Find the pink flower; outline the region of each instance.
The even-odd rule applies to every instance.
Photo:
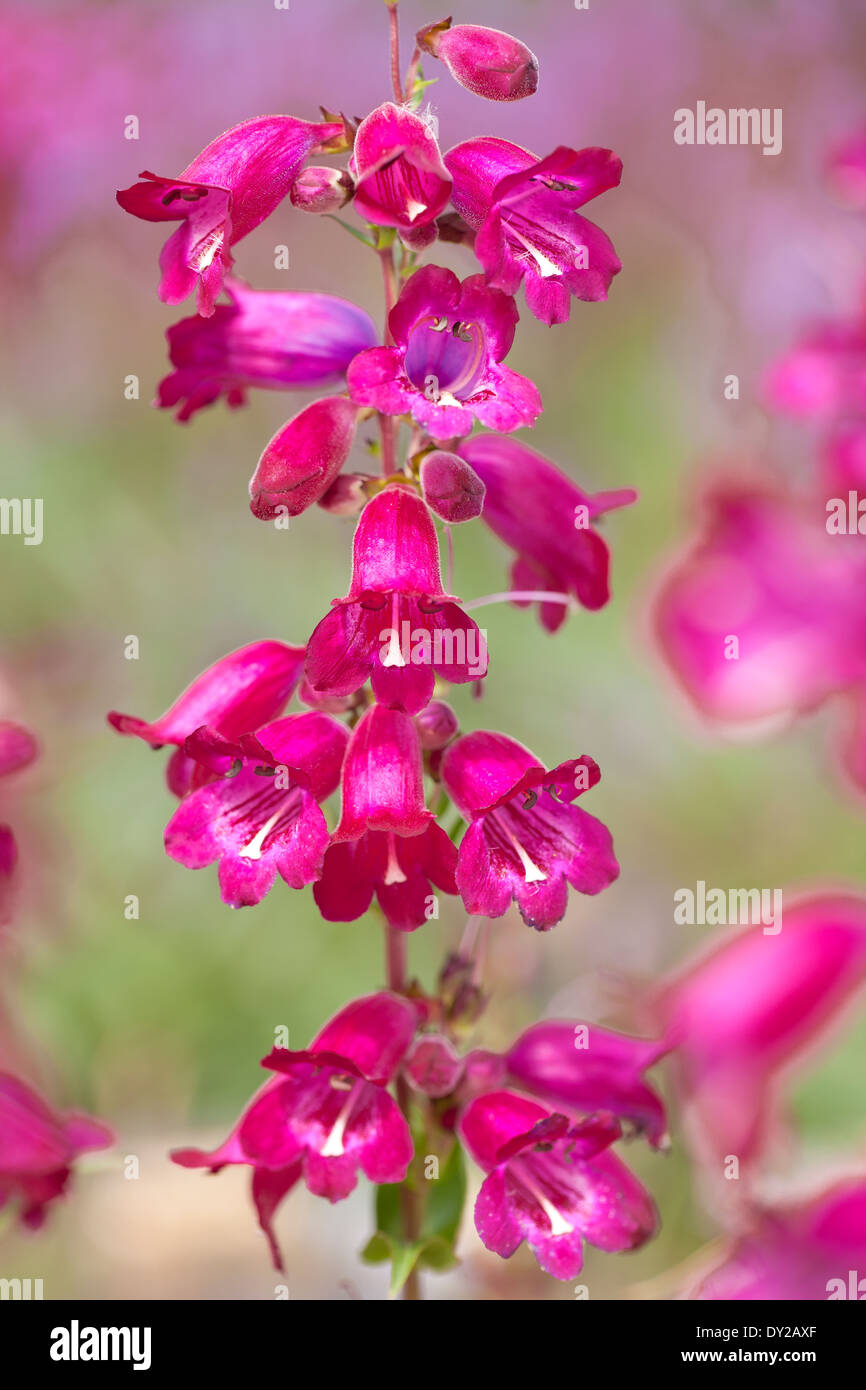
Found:
[[[700,1156],[716,1167],[726,1155],[735,1155],[743,1166],[752,1166],[774,1138],[778,1125],[780,1083],[819,1041],[866,978],[866,898],[839,896],[806,898],[786,908],[783,924],[775,935],[753,927],[716,946],[698,962],[678,974],[661,993],[660,1010],[668,1046],[673,1048],[681,1092],[689,1105],[695,1143]]]
[[[622,163],[609,149],[592,148],[576,151],[561,145],[541,161],[523,148],[497,138],[487,137],[458,144],[444,158],[453,179],[452,201],[458,213],[476,233],[475,252],[490,283],[512,296],[524,280],[528,307],[537,318],[549,324],[568,321],[571,294],[584,300],[603,300],[621,264],[607,235],[576,211],[588,201],[620,183]]]
[[[840,144],[833,152],[829,161],[830,175],[839,192],[846,202],[862,211],[866,206],[866,132],[860,130]]]
[[[355,179],[355,209],[360,217],[373,224],[397,229],[404,242],[416,250],[429,245],[436,237],[434,221],[447,205],[451,188],[451,177],[444,165],[434,134],[425,121],[406,108],[386,102],[367,116],[358,127],[350,167]]]
[[[358,407],[344,397],[331,396],[312,403],[287,422],[270,441],[262,455],[249,485],[251,510],[258,518],[267,520],[280,515],[296,516],[321,499],[335,481],[352,449],[358,416]]]
[[[0,778],[12,775],[28,766],[38,756],[39,750],[35,739],[24,727],[9,721],[0,721]],[[11,826],[0,822],[0,926],[5,924],[11,919],[13,886],[12,881],[18,858],[17,844]]]
[[[866,412],[866,322],[861,319],[849,322],[830,322],[813,328],[797,346],[775,363],[767,374],[764,391],[771,407],[796,417],[825,419],[832,416],[853,414],[862,417]]]
[[[581,893],[594,894],[608,886],[619,874],[609,831],[601,822],[569,803],[600,780],[600,771],[592,759],[584,755],[547,772],[526,747],[500,733],[480,731],[461,736],[444,754],[441,771],[444,786],[469,824],[459,847],[457,883],[468,913],[499,918],[514,899],[526,924],[543,931],[555,925],[565,914],[569,884]]]
[[[284,717],[260,728],[254,739],[242,738],[237,746],[204,728],[189,738],[184,746],[191,757],[200,756],[208,768],[214,768],[214,759],[235,757],[241,764],[238,772],[195,789],[184,798],[165,830],[165,848],[169,856],[190,869],[200,869],[219,861],[218,877],[223,901],[234,908],[258,904],[274,884],[278,873],[291,888],[300,888],[318,878],[328,840],[328,826],[318,804],[336,789],[348,737],[345,727],[327,714],[311,711]]]
[[[553,464],[519,440],[501,439],[491,435],[478,435],[460,444],[459,455],[469,462],[485,487],[482,519],[501,540],[516,552],[511,578],[516,589],[570,593],[585,607],[592,610],[602,607],[610,597],[608,577],[610,558],[606,542],[592,524],[606,511],[633,503],[638,493],[630,489],[587,495]],[[562,603],[540,603],[540,622],[550,632],[556,631],[565,620],[568,610]]]
[[[186,738],[203,725],[208,725],[227,739],[234,739],[257,728],[280,713],[289,700],[301,677],[306,649],[272,641],[263,641],[248,645],[222,658],[196,678],[164,715],[152,723],[113,711],[107,715],[109,723],[120,733],[137,737],[157,748],[167,744],[176,747],[167,767],[167,779],[170,790],[180,797],[201,778],[201,767],[182,749]]]
[[[194,1149],[173,1151],[172,1160],[184,1167],[206,1167],[215,1172],[227,1164],[247,1164],[253,1168],[253,1196],[261,1225],[268,1238],[275,1266],[283,1268],[271,1223],[279,1202],[302,1175],[310,1192],[335,1202],[348,1196],[356,1185],[358,1168],[374,1184],[403,1182],[414,1151],[408,1124],[386,1088],[395,1075],[415,1033],[419,1017],[410,1001],[383,991],[351,1002],[330,1020],[305,1052],[276,1048],[261,1064],[277,1074],[255,1096],[224,1145],[209,1153]]]
[[[664,1104],[660,1096],[645,1080],[642,1072],[656,1063],[665,1050],[665,1043],[623,1035],[600,1027],[563,1020],[550,1020],[535,1024],[522,1033],[505,1055],[506,1070],[515,1083],[550,1102],[585,1114],[603,1110],[629,1121],[638,1132],[645,1132],[654,1148],[667,1146],[667,1124]]]
[[[538,87],[538,61],[526,45],[502,31],[475,25],[450,26],[450,20],[426,26],[418,32],[417,41],[421,49],[444,62],[452,76],[463,86],[477,95],[495,101],[514,101],[533,94]]]
[[[687,1297],[708,1301],[817,1301],[851,1299],[862,1301],[866,1293],[866,1180],[852,1177],[804,1201],[755,1211],[748,1230],[729,1246],[724,1262],[711,1272],[703,1274]]]
[[[748,480],[721,480],[704,494],[701,531],[683,555],[673,562],[655,598],[654,621],[663,654],[690,697],[709,718],[731,724],[757,723],[771,716],[790,718],[816,708],[835,692],[850,690],[855,723],[843,753],[849,773],[857,780],[866,778],[866,747],[861,728],[866,659],[866,566],[856,541],[826,533],[823,504],[806,503]]]
[[[340,822],[334,833],[333,842],[359,840],[366,831],[386,831],[389,835],[408,836],[421,835],[436,820],[425,805],[422,758],[418,735],[412,720],[403,712],[376,704],[368,709],[352,733],[342,772],[342,810]],[[388,872],[394,873],[393,862]]]
[[[460,282],[451,271],[432,265],[423,267],[408,280],[388,319],[394,345],[365,350],[352,361],[347,374],[350,396],[358,403],[391,415],[410,414],[436,440],[469,435],[476,420],[490,429],[507,432],[533,424],[543,408],[534,383],[501,365],[512,345],[519,314],[511,296],[486,286],[481,275]]]
[[[609,1149],[621,1131],[611,1116],[601,1113],[579,1122],[514,1092],[500,1089],[474,1099],[462,1113],[458,1128],[463,1144],[487,1174],[475,1204],[475,1224],[483,1244],[495,1253],[508,1259],[525,1239],[542,1269],[560,1280],[574,1277],[581,1270],[583,1240],[607,1251],[625,1251],[645,1243],[656,1231],[657,1217],[652,1201],[634,1175]]]
[[[21,1223],[32,1229],[38,1229],[44,1221],[48,1204],[63,1195],[70,1181],[75,1160],[83,1153],[108,1147],[114,1142],[114,1136],[106,1126],[87,1116],[73,1112],[60,1113],[52,1110],[38,1094],[18,1079],[8,1074],[0,1074],[0,1208],[17,1200]]]
[[[338,600],[312,633],[307,647],[306,678],[312,690],[337,696],[350,695],[371,678],[376,700],[414,713],[423,708],[432,696],[437,672],[445,680],[457,684],[479,679],[487,670],[486,642],[476,625],[442,589],[436,531],[429,510],[415,492],[400,484],[388,486],[367,504],[362,513],[354,537],[352,582],[348,596]]]
[[[448,894],[456,894],[457,849],[439,824],[430,823],[419,835],[406,836],[394,831],[366,831],[357,840],[336,842],[326,851],[321,877],[313,886],[314,899],[322,916],[327,921],[352,921],[363,915],[370,907],[374,894],[390,926],[396,930],[413,931],[432,917],[433,886]]]
[[[342,136],[342,122],[310,123],[287,116],[264,116],[245,122],[215,139],[175,180],[144,171],[136,184],[116,194],[120,207],[147,222],[180,221],[181,225],[166,242],[160,257],[162,276],[158,295],[167,304],[179,304],[198,286],[197,305],[200,315],[210,316],[223,283],[234,262],[229,249],[263,222],[284,198],[309,155]]]
[[[157,405],[162,408],[177,408],[176,418],[182,422],[223,396],[232,409],[245,403],[248,388],[279,390],[320,388],[340,383],[353,356],[377,342],[377,332],[368,314],[347,301],[330,295],[255,291],[233,280],[225,285],[232,303],[217,305],[211,318],[192,315],[167,329],[170,359],[175,370],[161,380],[157,389]]]

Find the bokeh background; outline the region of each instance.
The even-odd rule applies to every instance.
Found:
[[[163,330],[179,316],[155,298],[160,231],[122,215],[112,196],[145,168],[174,174],[220,130],[272,110],[313,118],[320,104],[360,116],[389,96],[385,5],[375,0],[207,0],[0,5],[0,229],[4,331],[0,339],[2,495],[44,498],[44,544],[0,538],[3,584],[0,716],[22,720],[38,734],[43,758],[2,795],[21,842],[20,909],[1,958],[2,1055],[59,1103],[90,1109],[117,1128],[118,1148],[86,1163],[39,1238],[3,1233],[0,1274],[44,1277],[46,1298],[269,1298],[275,1283],[239,1169],[211,1179],[172,1167],[169,1147],[220,1140],[259,1080],[258,1062],[283,1024],[298,1047],[348,998],[382,982],[382,950],[376,919],[338,926],[318,920],[310,895],[278,887],[259,908],[233,913],[219,902],[214,872],[189,873],[163,856],[161,832],[173,805],[162,778],[165,755],[116,736],[104,722],[109,707],[155,718],[195,674],[225,652],[262,636],[301,642],[346,583],[352,522],[313,510],[280,532],[249,514],[245,486],[266,439],[308,398],[258,392],[245,411],[207,410],[184,428],[148,404],[166,363]],[[606,305],[575,305],[570,325],[549,330],[525,314],[509,364],[539,381],[546,407],[531,440],[589,489],[637,486],[640,504],[608,519],[615,598],[601,614],[579,614],[553,639],[527,614],[499,606],[484,610],[493,662],[482,704],[452,693],[465,726],[502,727],[552,762],[586,750],[604,770],[590,809],[612,826],[623,876],[599,899],[572,898],[566,920],[542,939],[511,913],[493,927],[486,981],[494,997],[477,1042],[496,1048],[540,1015],[566,1015],[641,1031],[640,995],[677,961],[707,944],[713,929],[673,925],[673,891],[696,883],[793,889],[864,881],[864,810],[841,788],[830,767],[827,717],[814,718],[763,743],[726,743],[701,726],[654,655],[645,613],[660,572],[689,531],[688,500],[705,464],[722,459],[802,470],[813,441],[768,419],[758,401],[759,374],[807,318],[854,304],[866,262],[866,227],[826,187],[826,150],[865,120],[866,10],[843,0],[590,0],[473,0],[456,17],[516,32],[541,60],[538,96],[507,107],[483,103],[427,64],[442,145],[492,132],[544,153],[558,143],[612,146],[625,160],[624,184],[588,210],[612,237],[625,266]],[[595,1298],[670,1297],[681,1266],[718,1233],[700,1201],[676,1125],[670,1155],[627,1154],[656,1194],[664,1224],[658,1240],[631,1257],[589,1254],[584,1279]],[[288,204],[237,249],[237,271],[257,287],[338,292],[382,317],[377,263],[336,225],[295,213]],[[371,1192],[365,1183],[334,1209],[297,1190],[278,1220],[292,1298],[383,1298],[388,1276],[357,1259],[371,1226]],[[864,1139],[862,1013],[800,1079],[793,1096],[796,1127],[777,1181],[859,1163]],[[522,1251],[506,1265],[480,1247],[470,1223],[460,1240],[461,1268],[424,1278],[427,1296],[463,1299],[573,1298]],[[783,107],[784,152],[675,146],[672,113],[701,99],[718,106]],[[488,532],[458,527],[456,591],[466,598],[501,588],[508,556]],[[411,940],[411,969],[428,982],[464,926],[456,902]],[[417,27],[440,17],[435,4],[400,4],[405,47]],[[465,248],[443,247],[440,259],[465,275],[474,267]],[[724,400],[723,377],[740,375],[740,400]],[[123,1179],[123,1156],[139,1156],[140,1179]],[[290,247],[290,270],[274,269],[274,245]],[[141,399],[123,399],[127,374],[141,378]],[[126,895],[140,896],[140,920],[124,920]],[[126,636],[139,637],[140,660],[124,659]],[[126,116],[139,117],[139,141],[124,139]]]

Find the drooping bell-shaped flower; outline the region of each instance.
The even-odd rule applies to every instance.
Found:
[[[172,744],[175,749],[167,768],[168,786],[176,795],[181,796],[200,778],[198,764],[183,751],[184,740],[202,725],[207,725],[228,739],[235,739],[245,733],[254,731],[281,712],[301,679],[305,649],[274,641],[263,641],[250,644],[222,658],[196,678],[161,717],[153,722],[112,711],[107,716],[109,723],[120,733],[137,737],[156,748]]]
[[[534,1025],[521,1034],[504,1056],[509,1077],[522,1087],[550,1102],[584,1114],[607,1110],[645,1134],[654,1148],[667,1143],[667,1126],[664,1102],[644,1078],[643,1072],[655,1063],[666,1049],[664,1043],[624,1035],[593,1025],[551,1019]]]
[[[426,504],[441,518],[449,523],[458,523],[474,519],[482,513],[485,491],[484,484],[467,462],[455,454],[435,449],[424,457],[418,472]]]
[[[197,287],[197,312],[207,317],[214,312],[214,303],[233,264],[230,248],[262,223],[286,196],[308,156],[343,137],[343,122],[310,123],[287,116],[264,116],[243,123],[219,136],[174,179],[143,171],[139,182],[116,194],[120,207],[143,220],[155,222],[180,221],[181,225],[169,238],[159,258],[162,274],[158,295],[167,304],[180,304]]]
[[[570,802],[600,781],[600,771],[592,759],[584,755],[547,772],[528,749],[501,733],[477,731],[463,736],[447,748],[440,766],[443,784],[469,824],[460,845],[456,880],[468,913],[491,917],[502,916],[514,899],[527,925],[545,931],[564,917],[569,885],[581,893],[594,894],[609,886],[619,873],[608,828]]]
[[[352,400],[390,415],[410,414],[437,441],[469,435],[476,420],[488,428],[505,433],[534,423],[543,407],[535,384],[502,365],[513,343],[518,314],[512,297],[487,285],[479,274],[460,282],[451,271],[432,265],[422,267],[407,281],[388,319],[393,345],[373,348],[359,354],[348,368],[347,379]]]
[[[485,489],[482,519],[501,540],[516,552],[511,578],[515,589],[567,593],[591,611],[602,607],[610,598],[609,579],[610,556],[608,546],[593,524],[607,511],[633,503],[638,494],[630,489],[588,495],[553,464],[520,441],[479,434],[461,443],[458,451],[482,481]],[[539,615],[544,628],[552,632],[559,628],[568,614],[565,604],[540,602]]]
[[[387,102],[369,114],[358,127],[350,167],[355,179],[355,209],[360,217],[375,225],[396,228],[405,243],[418,251],[435,240],[435,219],[447,206],[451,188],[451,177],[445,166],[433,131],[427,122],[407,108]]]
[[[660,994],[660,1015],[690,1117],[696,1151],[719,1173],[724,1156],[737,1156],[742,1176],[773,1140],[779,1124],[779,1084],[788,1069],[817,1045],[866,978],[866,898],[842,895],[804,899],[785,907],[783,923],[777,916],[771,929],[754,926],[725,941],[675,977]]]
[[[460,1116],[458,1128],[462,1142],[487,1175],[475,1204],[475,1226],[485,1247],[508,1259],[525,1239],[542,1269],[559,1279],[570,1279],[581,1271],[583,1240],[609,1252],[634,1249],[649,1240],[658,1225],[653,1201],[634,1175],[609,1148],[621,1133],[613,1116],[603,1113],[578,1121],[513,1091],[497,1090],[473,1099]]]
[[[331,396],[312,403],[287,422],[270,441],[262,455],[249,485],[251,512],[264,521],[283,515],[297,516],[320,499],[330,488],[349,456],[354,440],[359,408],[345,397]]]
[[[418,32],[417,43],[421,50],[444,62],[452,76],[463,86],[479,96],[496,101],[514,101],[533,94],[538,87],[538,61],[526,45],[505,32],[481,26],[463,24],[451,27],[449,19],[426,27]]]
[[[482,678],[488,668],[485,637],[452,597],[443,593],[435,528],[428,508],[414,490],[399,484],[387,487],[365,505],[354,536],[352,584],[346,597],[338,600],[314,630],[307,647],[306,678],[313,690],[339,696],[352,694],[370,678],[377,701],[415,713],[432,697],[436,675],[457,684]]]
[[[385,991],[352,1001],[328,1022],[305,1051],[276,1048],[261,1064],[277,1074],[257,1093],[226,1142],[211,1153],[193,1149],[173,1151],[172,1161],[189,1168],[205,1167],[215,1172],[226,1164],[244,1164],[253,1167],[253,1196],[260,1222],[268,1238],[275,1267],[283,1268],[272,1225],[278,1203],[302,1176],[311,1192],[335,1202],[346,1197],[356,1186],[358,1168],[374,1184],[403,1182],[414,1150],[408,1124],[386,1087],[396,1074],[418,1025],[418,1014],[410,1001]]]
[[[291,888],[300,888],[318,878],[328,840],[328,827],[318,803],[335,791],[348,738],[346,727],[327,714],[310,711],[281,718],[259,729],[253,741],[243,739],[236,745],[204,728],[185,741],[188,755],[201,758],[209,770],[235,759],[241,769],[191,791],[183,800],[165,830],[165,848],[169,856],[189,869],[201,869],[217,861],[222,901],[235,908],[257,904],[272,887],[278,873]]]
[[[366,712],[352,733],[341,776],[342,805],[341,818],[332,838],[334,843],[359,840],[366,831],[383,831],[386,835],[413,836],[422,834],[436,819],[425,806],[422,759],[418,735],[412,719],[401,711],[374,703]]]
[[[354,921],[369,909],[374,895],[390,926],[395,930],[412,931],[438,914],[434,888],[449,894],[457,894],[456,880],[457,849],[443,829],[431,822],[421,834],[406,836],[396,831],[366,831],[356,840],[334,842],[326,852],[320,879],[313,886],[314,899],[322,917],[329,921]]]
[[[490,284],[513,296],[523,280],[528,307],[537,318],[549,324],[568,321],[572,294],[582,300],[605,300],[611,282],[622,266],[606,233],[576,210],[621,181],[622,163],[610,150],[592,147],[578,151],[560,146],[542,160],[518,146],[498,138],[484,137],[455,146],[444,158],[453,179],[452,199],[455,209],[476,233],[474,248]]]
[[[233,280],[225,285],[232,303],[218,305],[209,319],[194,314],[167,329],[170,361],[175,369],[158,383],[156,404],[161,408],[176,409],[176,418],[182,422],[223,396],[232,409],[245,403],[247,389],[310,390],[342,384],[349,363],[359,352],[374,345],[379,337],[370,316],[350,302],[332,295],[255,291]]]
[[[747,1229],[727,1247],[723,1262],[710,1272],[704,1270],[686,1296],[699,1301],[813,1301],[864,1300],[866,1296],[866,1182],[862,1177],[843,1180],[830,1188],[800,1201],[752,1210]]]
[[[54,1111],[41,1096],[16,1077],[0,1072],[0,1209],[13,1204],[22,1223],[33,1230],[44,1223],[48,1204],[64,1194],[71,1178],[74,1163],[81,1154],[109,1147],[114,1141],[114,1135],[105,1125],[83,1114]]]

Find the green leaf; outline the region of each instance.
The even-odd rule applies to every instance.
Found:
[[[326,217],[336,223],[352,236],[370,249],[376,249],[375,243],[363,235],[361,231],[353,227],[334,214],[322,214]]]
[[[466,1196],[466,1176],[464,1159],[459,1143],[455,1142],[441,1168],[439,1178],[429,1181],[429,1190],[422,1227],[422,1236],[427,1237],[440,1237],[453,1248],[462,1215]]]

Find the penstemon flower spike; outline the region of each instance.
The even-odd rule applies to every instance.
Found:
[[[387,0],[391,96],[357,122],[325,112],[319,124],[281,116],[248,121],[214,141],[175,181],[146,174],[117,201],[140,219],[181,222],[163,253],[161,297],[177,304],[196,288],[198,313],[168,331],[173,372],[160,383],[158,401],[186,420],[221,396],[238,408],[250,389],[331,391],[292,416],[263,449],[250,483],[250,509],[263,522],[298,516],[316,503],[329,513],[356,515],[350,584],[302,643],[254,643],[210,666],[157,722],[110,714],[115,730],[172,750],[168,785],[180,800],[164,834],[167,855],[191,870],[216,865],[221,897],[231,908],[253,907],[282,879],[294,891],[309,886],[324,920],[352,923],[375,905],[384,923],[386,988],[344,1005],[304,1051],[276,1047],[262,1063],[271,1074],[225,1143],[211,1152],[184,1148],[171,1155],[183,1167],[250,1166],[257,1217],[279,1268],[276,1210],[298,1182],[335,1203],[354,1189],[359,1171],[377,1187],[376,1230],[364,1258],[392,1263],[391,1295],[421,1296],[421,1271],[451,1265],[467,1187],[464,1153],[484,1174],[474,1218],[483,1244],[507,1259],[525,1239],[547,1273],[569,1279],[580,1269],[584,1239],[612,1252],[643,1244],[658,1225],[652,1199],[614,1151],[626,1128],[659,1146],[667,1133],[663,1105],[643,1075],[667,1046],[591,1029],[586,1054],[568,1048],[576,1023],[537,1025],[500,1056],[470,1046],[486,1004],[484,965],[496,953],[497,921],[515,901],[527,925],[542,933],[563,919],[570,889],[589,896],[604,890],[620,872],[608,828],[575,803],[602,775],[590,755],[572,756],[550,768],[506,733],[462,729],[459,715],[442,697],[450,686],[480,688],[489,671],[486,635],[466,613],[497,602],[538,605],[543,626],[553,633],[576,606],[597,610],[609,600],[609,550],[596,527],[601,514],[636,500],[630,489],[591,495],[513,434],[535,424],[543,404],[536,385],[504,364],[519,324],[521,284],[531,312],[550,325],[567,319],[571,297],[602,299],[620,266],[608,238],[576,209],[619,182],[621,164],[609,150],[559,148],[544,159],[490,136],[442,153],[434,118],[420,109],[428,57],[476,96],[510,103],[535,93],[539,64],[524,42],[498,31],[447,20],[425,25],[403,78],[396,0]],[[335,295],[256,292],[235,276],[233,248],[282,205],[284,213],[336,219],[379,260],[385,305],[381,339],[365,312]],[[463,603],[453,592],[453,527],[479,519],[515,554],[511,588]],[[441,900],[460,897],[471,918],[467,931],[429,992],[408,971],[408,936],[439,916]],[[479,266],[462,278],[432,261],[419,263],[440,238],[475,252]],[[357,440],[375,420],[380,474],[343,471]],[[447,584],[443,585],[437,520],[447,538]],[[344,156],[342,168],[310,162],[320,153]],[[284,712],[295,694],[305,711]]]

